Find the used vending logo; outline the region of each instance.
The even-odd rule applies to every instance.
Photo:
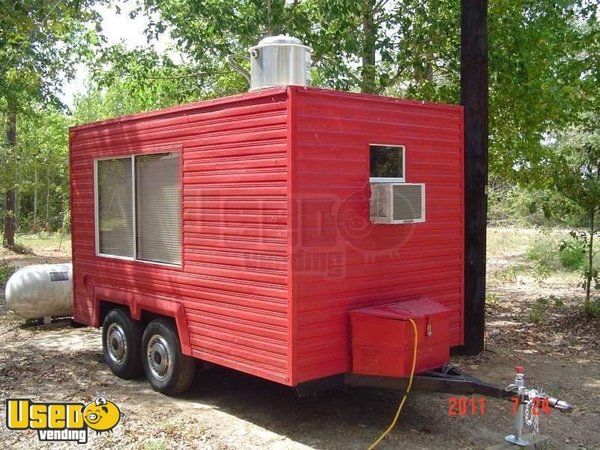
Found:
[[[35,402],[28,399],[7,399],[6,404],[6,420],[7,428],[11,430],[36,430],[40,441],[48,442],[71,441],[81,444],[87,443],[88,437],[88,428],[98,433],[110,431],[120,422],[120,411],[116,404],[107,400],[103,397],[99,397],[87,405],[83,403],[57,403]]]

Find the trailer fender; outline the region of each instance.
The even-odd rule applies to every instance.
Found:
[[[105,301],[122,305],[128,307],[132,318],[136,320],[141,320],[143,311],[152,313],[172,318],[175,320],[183,355],[192,356],[191,348],[186,317],[183,304],[177,300],[145,293],[141,293],[131,290],[126,290],[96,286],[94,288],[93,303],[92,325],[96,327],[100,327],[100,302]]]

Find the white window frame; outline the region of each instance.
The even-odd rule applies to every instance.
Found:
[[[95,158],[93,166],[94,190],[94,217],[95,239],[95,256],[100,257],[120,260],[140,262],[141,263],[180,268],[183,268],[183,239],[181,239],[181,264],[176,264],[157,261],[150,261],[137,258],[137,221],[136,176],[136,157],[148,155],[154,153],[142,153],[138,154]],[[98,162],[117,159],[131,159],[132,181],[132,208],[133,216],[132,220],[133,232],[133,257],[101,253],[99,243],[99,205],[98,172]],[[180,160],[180,165],[182,164],[181,157],[181,153],[174,150],[166,150],[155,153],[178,153]],[[180,173],[180,190],[182,181]]]
[[[373,146],[391,147],[398,148],[402,150],[402,177],[369,177],[369,182],[374,183],[392,182],[397,183],[402,183],[406,182],[406,149],[405,145],[390,144],[378,143],[368,143],[369,163],[369,176],[371,172],[370,162],[371,148]]]

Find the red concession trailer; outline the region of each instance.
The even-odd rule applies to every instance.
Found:
[[[417,373],[446,364],[451,347],[463,344],[463,229],[463,118],[462,107],[292,86],[270,89],[73,127],[70,131],[70,152],[75,321],[102,329],[106,362],[117,375],[128,378],[145,373],[156,390],[176,395],[190,385],[196,360],[218,364],[293,387],[345,374],[400,377],[409,376],[414,340],[408,318],[416,322],[418,333]]]

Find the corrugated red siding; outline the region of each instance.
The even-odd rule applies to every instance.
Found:
[[[183,304],[192,356],[248,372],[272,380],[289,384],[288,361],[287,234],[287,94],[285,88],[257,94],[250,94],[78,127],[71,131],[73,253],[75,276],[75,316],[78,321],[94,325],[94,290],[116,289],[146,298],[164,299]],[[182,229],[183,264],[181,268],[95,256],[93,172],[93,158],[179,150],[182,155]]]
[[[351,370],[349,309],[425,296],[452,309],[452,346],[462,342],[463,229],[462,108],[434,105],[291,86],[81,126],[71,130],[71,173],[75,319],[98,327],[98,311],[93,300],[100,298],[131,304],[143,299],[147,308],[168,309],[177,320],[184,350],[199,358],[289,385]],[[163,151],[182,151],[182,264],[181,268],[95,256],[93,170],[93,159]],[[406,181],[427,183],[426,223],[409,225],[370,225],[369,220],[369,143],[406,145]]]
[[[294,381],[300,382],[352,370],[349,309],[425,296],[451,308],[451,345],[462,344],[463,292],[463,193],[462,109],[456,106],[436,105],[312,89],[294,88],[292,92],[294,135],[292,148],[293,252],[294,354]],[[375,226],[369,222],[369,144],[406,145],[406,183],[426,183],[426,223]]]

